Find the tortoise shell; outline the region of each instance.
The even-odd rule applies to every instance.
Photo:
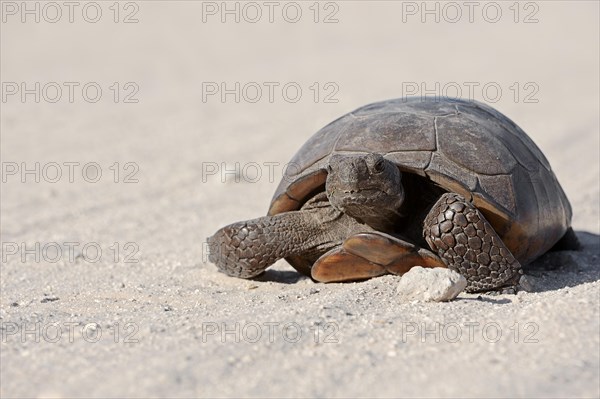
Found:
[[[324,191],[327,164],[331,154],[355,154],[378,153],[396,164],[403,173],[412,173],[423,177],[447,191],[461,194],[481,211],[517,259],[523,264],[529,263],[552,247],[565,233],[570,224],[572,211],[566,196],[543,153],[521,128],[507,117],[491,107],[477,102],[457,99],[437,99],[406,98],[385,101],[366,105],[335,120],[314,134],[299,150],[288,165],[286,172],[273,197],[268,214],[272,215],[300,209],[305,202],[319,191]],[[302,273],[309,273],[311,265],[299,256],[285,259]]]

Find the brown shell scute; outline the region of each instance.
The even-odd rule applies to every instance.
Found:
[[[436,123],[438,135],[439,151],[445,158],[463,167],[469,172],[486,175],[509,174],[514,168],[517,163],[508,148],[499,140],[498,136],[489,134],[489,130],[461,115],[436,118]]]
[[[514,190],[512,177],[508,175],[486,176],[482,175],[478,177],[482,190],[480,191],[497,193],[495,197],[496,201],[502,205],[512,213],[514,214],[517,212],[515,195]]]
[[[468,110],[465,114],[466,117],[486,126],[490,133],[503,142],[506,147],[510,149],[512,154],[519,163],[528,170],[537,169],[541,164],[546,170],[551,170],[550,166],[545,156],[529,136],[515,123],[511,119],[489,106],[476,102],[470,102]],[[467,106],[460,105],[459,109]]]
[[[355,151],[359,149],[368,152],[380,152],[384,148],[388,147],[390,143],[405,142],[401,147],[394,146],[391,150],[404,151],[434,151],[436,147],[436,141],[432,117],[394,112],[377,113],[377,118],[367,117],[356,117],[351,130],[346,130],[341,133],[339,141],[335,147],[336,151]],[[354,134],[357,132],[364,132],[364,134]]]

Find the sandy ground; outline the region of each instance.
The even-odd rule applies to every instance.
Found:
[[[227,397],[231,396],[508,397],[600,397],[599,227],[599,2],[548,1],[520,3],[517,14],[511,2],[499,2],[500,14],[487,2],[478,3],[469,22],[468,8],[450,9],[438,3],[440,22],[431,15],[423,22],[420,2],[385,2],[277,3],[270,23],[268,6],[258,2],[261,17],[242,3],[228,3],[240,16],[221,15],[220,2],[162,1],[122,3],[98,2],[102,17],[94,24],[96,6],[78,2],[69,23],[69,9],[63,5],[58,22],[56,10],[38,2],[40,21],[22,12],[20,2],[2,2],[1,38],[1,147],[2,169],[1,218],[1,397]],[[454,303],[401,303],[394,293],[399,277],[387,276],[362,283],[321,285],[300,276],[282,261],[257,281],[245,281],[224,276],[205,260],[203,241],[222,225],[264,214],[285,164],[310,135],[336,117],[366,103],[429,91],[454,95],[456,88],[505,112],[527,132],[546,154],[574,207],[573,225],[585,249],[548,254],[532,265],[529,272],[538,292],[496,296],[461,295]],[[210,94],[224,82],[231,94]]]

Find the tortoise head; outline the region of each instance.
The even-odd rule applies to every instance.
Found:
[[[398,210],[404,201],[404,192],[401,182],[402,175],[397,165],[378,154],[370,153],[365,155],[348,155],[334,154],[330,159],[327,167],[326,192],[330,202],[335,208],[357,219],[362,220],[367,224],[372,225],[369,221],[384,218],[388,218],[392,215],[399,216]]]

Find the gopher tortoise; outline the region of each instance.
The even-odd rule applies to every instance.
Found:
[[[546,158],[526,133],[507,117],[489,106],[473,101],[449,99],[402,98],[369,104],[345,115],[325,126],[307,141],[292,159],[272,199],[267,216],[232,224],[222,228],[209,238],[210,260],[225,274],[245,278],[254,278],[279,259],[285,258],[294,268],[320,282],[356,281],[390,273],[401,275],[414,266],[451,268],[466,277],[468,292],[496,291],[515,292],[522,280],[522,267],[552,248],[577,249],[577,239],[570,225],[573,210]]]

